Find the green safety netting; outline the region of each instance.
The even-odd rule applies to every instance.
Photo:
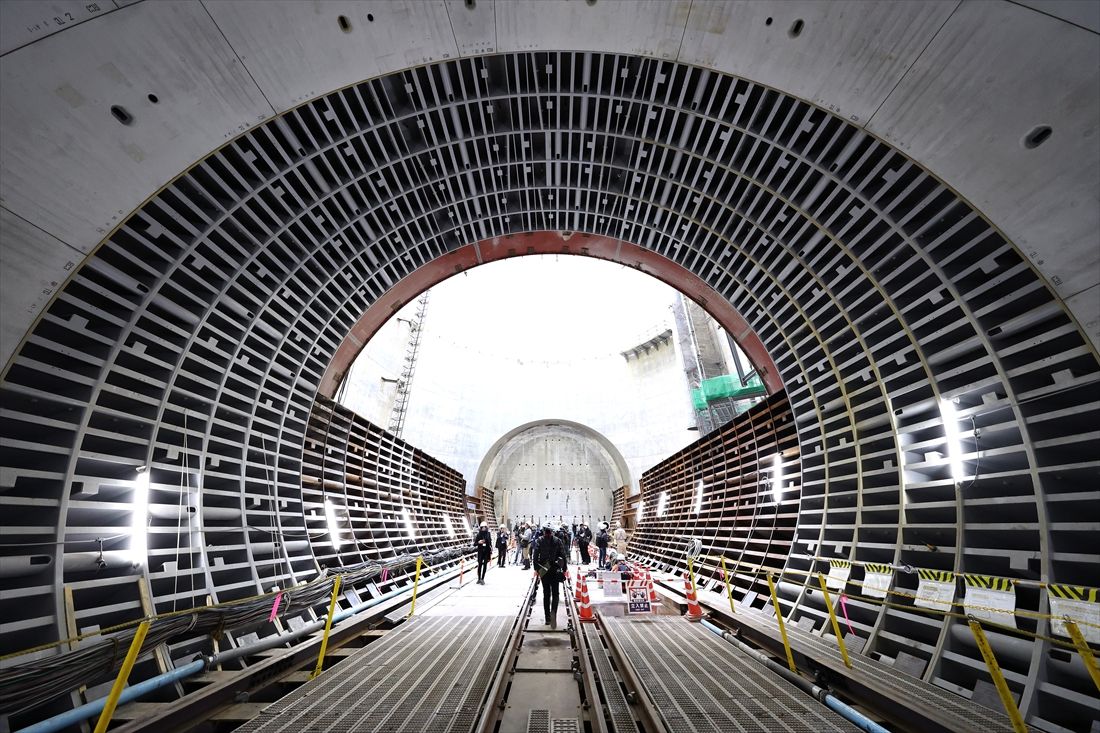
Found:
[[[739,378],[733,375],[723,375],[705,380],[701,383],[700,387],[692,390],[692,399],[695,410],[705,410],[708,403],[724,399],[745,399],[753,397],[766,395],[766,389],[757,376],[752,376],[743,387]]]

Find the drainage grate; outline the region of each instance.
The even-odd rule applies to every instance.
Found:
[[[527,733],[551,733],[550,724],[551,724],[550,711],[546,709],[531,709],[528,714]]]

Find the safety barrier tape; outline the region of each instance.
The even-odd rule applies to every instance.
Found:
[[[1013,579],[1000,577],[968,574],[963,574],[964,581],[967,586],[1004,592],[1012,592],[1014,589]]]

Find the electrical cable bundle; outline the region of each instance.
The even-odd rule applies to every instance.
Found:
[[[92,685],[114,673],[120,668],[142,618],[126,624],[116,634],[107,629],[103,640],[76,650],[0,669],[0,714],[8,714],[33,708],[83,685]],[[142,648],[142,654],[185,634],[220,636],[225,632],[265,622],[270,617],[273,593],[233,602],[168,613],[153,618]],[[304,584],[281,591],[280,615],[292,615],[327,602],[331,596],[334,576],[340,575],[342,587],[349,588],[379,577],[385,570],[390,578],[415,564],[417,556],[405,554],[384,563],[368,562],[326,570],[324,574]],[[470,547],[453,547],[438,552],[420,556],[429,567],[469,553]],[[66,643],[64,641],[7,656],[19,656]]]

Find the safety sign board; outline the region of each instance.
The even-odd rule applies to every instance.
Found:
[[[628,605],[627,610],[629,614],[644,614],[653,613],[648,590],[644,584],[634,585],[632,583],[628,589]]]
[[[863,583],[863,593],[868,596],[879,598],[885,598],[890,588],[893,575],[892,567],[888,564],[877,564],[867,563],[864,567],[865,573]]]
[[[954,600],[956,588],[955,576],[953,572],[918,568],[918,588],[914,604],[923,607],[941,610],[949,610]]]
[[[603,581],[604,599],[620,599],[623,597],[622,588],[622,574],[618,572],[602,571]]]
[[[850,561],[832,559],[830,561],[830,569],[826,581],[826,585],[829,590],[836,591],[843,591],[850,577],[852,566]]]
[[[1016,627],[1015,615],[1016,601],[1014,588],[1011,579],[984,575],[964,574],[965,588],[964,607],[968,615],[1004,626]]]
[[[1091,643],[1100,643],[1100,603],[1098,599],[1100,592],[1095,588],[1057,584],[1048,585],[1051,614],[1051,630],[1054,634],[1065,637],[1069,637],[1064,620],[1065,615],[1074,621],[1085,640]]]

